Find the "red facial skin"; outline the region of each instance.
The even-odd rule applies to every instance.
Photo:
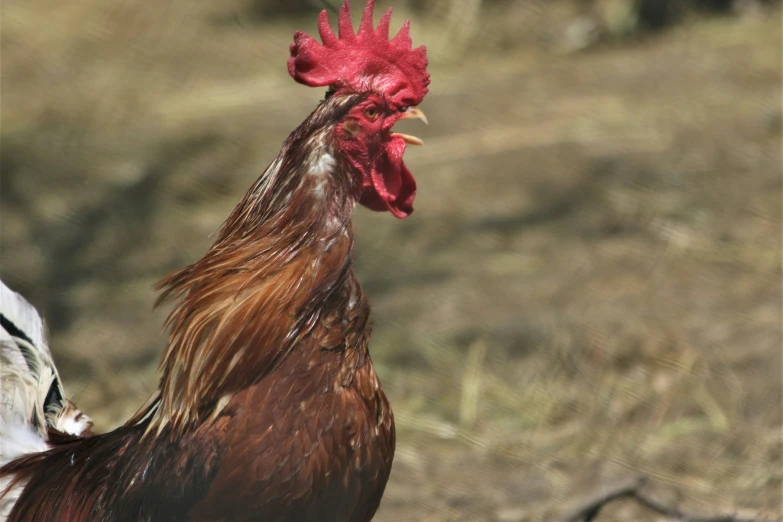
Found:
[[[392,126],[403,117],[407,107],[397,106],[374,92],[354,107],[337,127],[337,147],[347,158],[354,170],[360,178],[361,194],[358,202],[374,211],[389,211],[397,218],[405,218],[413,212],[412,204],[416,194],[416,182],[402,160],[406,145],[402,137],[391,132]]]

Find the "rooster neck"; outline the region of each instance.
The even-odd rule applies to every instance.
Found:
[[[160,362],[162,372],[159,401],[150,408],[150,429],[182,428],[217,416],[236,393],[264,378],[294,351],[328,349],[335,339],[354,338],[356,347],[366,350],[369,307],[352,270],[353,234],[351,215],[357,198],[353,174],[332,146],[335,114],[346,110],[344,101],[330,108],[327,100],[286,141],[282,151],[228,218],[215,243],[201,260],[169,276],[158,285],[163,291],[161,300],[170,294],[181,299],[168,318],[169,342]],[[313,334],[324,337],[319,344],[301,342]],[[321,326],[326,321],[342,327],[325,332]],[[365,321],[349,322],[347,317],[365,316]]]
[[[162,296],[180,297],[168,320],[169,342],[161,360],[161,381],[157,397],[124,426],[107,434],[56,443],[53,450],[24,457],[7,470],[26,486],[15,508],[20,521],[45,520],[49,515],[71,520],[286,519],[369,520],[377,507],[391,469],[395,438],[392,414],[369,358],[370,307],[352,268],[353,232],[350,219],[355,200],[350,172],[332,145],[328,114],[322,105],[285,143],[282,151],[229,217],[218,237],[203,258],[161,281]],[[62,484],[64,495],[51,495],[51,484]],[[288,494],[276,495],[278,485],[292,488]],[[351,451],[335,459],[331,448]],[[279,480],[283,469],[296,481]]]

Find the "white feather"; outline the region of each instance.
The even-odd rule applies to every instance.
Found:
[[[19,294],[11,290],[0,280],[0,313],[18,329],[25,334],[32,344],[47,354],[50,360],[51,356],[46,340],[46,331],[42,320],[36,309]]]
[[[324,188],[328,181],[329,174],[332,173],[336,166],[336,162],[333,156],[327,152],[325,152],[319,156],[313,167],[310,171],[310,175],[316,178],[315,193],[319,198],[324,197]]]
[[[41,452],[49,449],[49,445],[43,440],[37,432],[33,431],[25,420],[18,417],[9,418],[3,418],[3,432],[0,441],[0,466],[4,465],[16,458],[27,454]],[[0,498],[0,521],[5,521],[24,487],[24,482],[16,485]],[[5,491],[13,477],[0,478],[0,492]]]
[[[92,420],[83,414],[69,401],[64,399],[64,392],[46,340],[46,332],[43,320],[32,305],[0,281],[0,318],[2,322],[0,329],[0,466],[26,454],[48,450],[47,430],[51,428],[73,435],[84,435],[92,426]],[[4,521],[25,485],[18,484],[0,499],[0,519]],[[11,476],[0,480],[0,494],[8,486]]]

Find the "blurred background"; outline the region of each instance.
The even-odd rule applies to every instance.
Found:
[[[546,519],[603,483],[640,473],[650,476],[660,495],[691,511],[781,513],[781,474],[781,14],[779,2],[756,0],[379,0],[376,12],[394,5],[393,27],[411,17],[414,44],[428,46],[433,84],[423,106],[431,126],[403,125],[427,144],[407,152],[405,160],[420,184],[415,213],[405,221],[359,209],[356,267],[374,306],[373,358],[396,413],[399,450],[377,521],[521,521]],[[0,223],[2,279],[43,311],[52,333],[52,347],[68,391],[101,430],[112,429],[136,411],[154,390],[165,309],[152,312],[153,284],[168,272],[202,256],[214,231],[277,152],[282,141],[316,105],[324,92],[293,83],[284,66],[295,28],[315,34],[318,0],[174,0],[166,2],[83,0],[2,1],[2,95]],[[626,502],[602,512],[600,520],[657,520]],[[355,21],[364,2],[354,1]]]

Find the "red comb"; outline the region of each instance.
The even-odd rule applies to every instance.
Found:
[[[335,36],[329,25],[328,16],[325,10],[319,14],[318,28],[323,45],[307,34],[297,31],[290,49],[291,56],[288,61],[288,71],[297,82],[310,86],[334,86],[338,89],[346,87],[360,92],[370,90],[383,94],[387,99],[401,106],[419,105],[428,91],[429,75],[426,70],[427,62],[425,46],[412,49],[408,20],[404,23],[398,34],[389,41],[388,35],[392,8],[388,9],[377,28],[373,30],[373,14],[374,0],[368,0],[363,14],[358,33],[354,34],[351,18],[349,1],[345,0],[341,8],[338,21],[339,38]]]

